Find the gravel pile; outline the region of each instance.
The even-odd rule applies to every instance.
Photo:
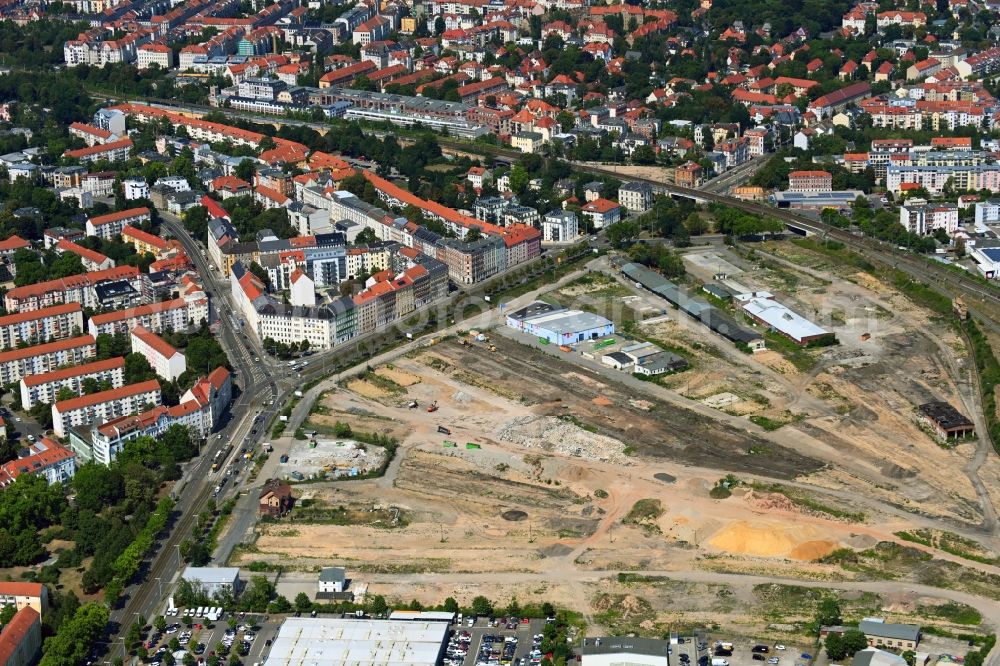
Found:
[[[623,443],[613,438],[589,432],[574,424],[563,421],[555,417],[524,416],[511,419],[498,430],[499,440],[530,448],[538,448],[563,455],[580,457],[586,459],[627,465],[631,464],[630,459],[623,453],[624,447]]]

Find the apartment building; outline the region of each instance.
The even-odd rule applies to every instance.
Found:
[[[0,663],[4,666],[31,666],[36,663],[41,651],[42,642],[41,617],[39,613],[32,608],[21,608],[0,632]]]
[[[619,203],[629,211],[635,213],[642,213],[648,210],[652,207],[654,200],[654,195],[652,186],[647,183],[633,182],[623,184],[619,189],[618,194]]]
[[[87,163],[105,160],[113,163],[127,160],[133,147],[131,139],[126,138],[83,148],[64,152],[63,156],[72,159],[78,160],[82,163]]]
[[[0,606],[12,605],[18,610],[25,608],[32,608],[40,615],[44,616],[49,611],[49,595],[46,587],[42,583],[0,581]]]
[[[159,382],[155,380],[147,381],[53,403],[52,407],[53,431],[59,438],[67,436],[69,428],[77,428],[97,422],[102,423],[112,419],[141,412],[146,405],[157,406],[161,401],[161,392]],[[111,461],[98,461],[107,464]]]
[[[542,221],[543,242],[563,243],[575,241],[579,234],[578,221],[576,214],[570,211],[558,210],[554,210],[545,215]]]
[[[92,379],[100,385],[107,383],[110,388],[120,388],[124,383],[124,359],[119,357],[71,366],[44,373],[25,376],[20,379],[20,392],[22,409],[29,410],[39,403],[51,404],[55,402],[60,391],[64,388],[78,394],[83,394],[85,380]]]
[[[621,207],[616,203],[607,199],[599,198],[584,205],[581,212],[584,217],[588,218],[595,229],[602,229],[618,222],[621,218]]]
[[[39,441],[31,444],[17,460],[6,462],[0,466],[0,490],[16,481],[17,477],[23,474],[32,474],[43,476],[50,485],[64,484],[72,478],[76,469],[76,457],[74,453],[57,442],[43,436]]]
[[[141,290],[142,279],[138,268],[130,266],[120,266],[114,268],[75,275],[30,285],[26,285],[9,290],[4,296],[5,309],[9,312],[26,312],[65,303],[78,303],[85,307],[95,308],[101,305],[95,288],[104,284],[126,280],[137,292]]]
[[[127,224],[122,227],[120,232],[121,240],[126,243],[131,243],[135,248],[136,252],[140,254],[149,253],[159,258],[167,251],[171,248],[171,244],[167,241],[159,237]]]
[[[125,226],[133,226],[150,221],[152,215],[148,207],[138,207],[88,219],[86,225],[86,235],[91,236],[97,236],[106,240],[111,240],[121,235]]]
[[[140,46],[137,50],[137,67],[140,69],[147,69],[155,64],[164,70],[173,68],[174,64],[174,60],[173,49],[168,45],[158,42],[152,42]]]
[[[80,334],[83,330],[83,312],[80,303],[65,303],[37,310],[30,310],[0,317],[0,348],[9,349],[26,344],[34,344],[67,338]]]
[[[906,201],[900,208],[900,224],[911,233],[924,235],[932,232],[937,229],[943,229],[950,236],[957,232],[959,218],[957,205],[948,203],[928,203],[925,199],[913,198]]]
[[[184,355],[156,334],[140,325],[133,328],[130,333],[131,347],[132,351],[142,355],[149,363],[157,375],[169,382],[176,380],[186,371],[186,360]]]
[[[66,239],[62,239],[55,246],[55,251],[60,254],[67,252],[79,256],[85,269],[89,272],[104,270],[115,267],[115,262],[104,254],[79,245],[71,240]]]
[[[974,219],[976,226],[988,224],[995,224],[1000,222],[1000,200],[992,199],[986,201],[976,202],[974,208]]]
[[[96,356],[96,344],[94,336],[84,335],[78,337],[4,352],[0,352],[0,384],[9,384],[17,382],[25,376],[46,373],[66,365],[82,363]]]
[[[106,143],[117,138],[112,132],[98,127],[78,122],[70,123],[69,130],[69,134],[74,137],[81,138],[88,147]]]
[[[208,300],[203,292],[196,292],[180,298],[95,315],[88,321],[88,332],[95,337],[103,333],[114,335],[127,333],[136,327],[141,326],[154,333],[160,333],[165,331],[186,332],[201,325],[201,321],[208,321]]]
[[[817,170],[810,171],[793,171],[788,174],[789,184],[788,191],[805,193],[814,192],[828,192],[832,190],[832,175],[828,172]]]

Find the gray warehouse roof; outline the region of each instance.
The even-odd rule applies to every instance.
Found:
[[[448,630],[447,622],[407,621],[302,617],[286,619],[279,630],[263,666],[435,666],[443,650]]]
[[[888,623],[870,620],[862,620],[859,624],[859,630],[868,635],[872,635],[895,640],[903,640],[916,641],[920,633],[920,626],[911,624],[902,624]]]
[[[581,650],[583,656],[592,655],[626,653],[661,656],[667,656],[669,647],[669,643],[665,640],[636,637],[602,637],[600,638],[586,638]]]

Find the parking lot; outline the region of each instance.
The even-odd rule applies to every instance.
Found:
[[[707,643],[708,651],[701,653],[708,656],[707,662],[710,666],[712,657],[725,659],[732,666],[809,666],[815,654],[814,649],[790,644],[783,644],[747,638],[718,638],[713,636]],[[718,642],[728,642],[732,644],[731,654],[725,654],[726,651],[720,651]],[[762,646],[758,652],[754,651],[755,646]]]
[[[476,664],[519,664],[523,666],[540,663],[541,655],[537,651],[534,660],[531,655],[532,651],[537,649],[545,621],[540,619],[524,620],[508,618],[478,618],[470,626],[467,620],[461,624],[451,626],[449,654],[445,659],[445,665],[462,666],[476,666]],[[459,646],[467,651],[464,656],[454,653],[452,649]],[[534,640],[534,636],[539,636],[538,641]]]
[[[235,626],[230,628],[230,616],[224,616],[214,623],[197,618],[189,629],[183,624],[180,617],[167,617],[168,625],[172,625],[175,630],[168,626],[168,631],[151,643],[147,643],[150,656],[146,663],[155,664],[162,661],[164,652],[156,653],[165,646],[169,652],[170,639],[177,638],[182,644],[176,655],[186,652],[192,652],[200,663],[204,661],[214,652],[218,652],[224,661],[230,652],[237,652],[246,665],[264,661],[262,657],[266,652],[267,643],[274,638],[282,618],[270,618],[266,616],[237,614],[234,616]],[[244,656],[241,651],[244,642],[249,643],[249,652]],[[191,637],[187,640],[182,640],[189,632]],[[220,643],[224,650],[219,652]],[[155,636],[155,629],[150,636]],[[228,642],[231,647],[224,647]]]

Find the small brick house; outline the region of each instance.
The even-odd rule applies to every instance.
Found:
[[[266,516],[277,517],[286,513],[293,507],[294,503],[291,486],[287,483],[278,479],[270,479],[264,485],[259,496],[259,513]]]

